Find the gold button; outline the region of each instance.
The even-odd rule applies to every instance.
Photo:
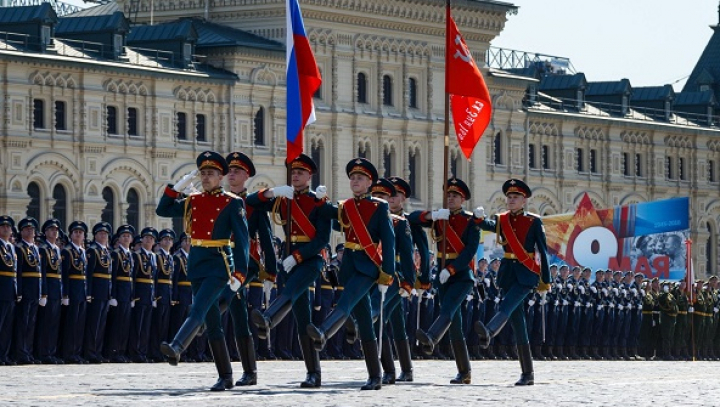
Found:
[[[213,223],[214,221],[214,219],[211,219],[210,222]]]
[[[207,235],[211,235],[211,232],[207,232]]]

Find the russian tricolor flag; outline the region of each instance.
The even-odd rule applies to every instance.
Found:
[[[303,152],[303,133],[305,126],[315,121],[315,114],[313,102],[313,96],[321,84],[321,76],[316,64],[314,56],[305,32],[302,16],[298,0],[286,0],[286,26],[287,36],[286,40],[287,84],[287,154],[286,161],[289,163]]]

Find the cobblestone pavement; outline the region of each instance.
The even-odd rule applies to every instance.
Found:
[[[206,391],[215,381],[216,375],[213,363],[184,364],[174,367],[164,364],[119,364],[54,366],[40,365],[0,367],[3,383],[0,392],[0,406],[165,406],[314,406],[503,406],[543,406],[554,407],[587,405],[592,406],[720,406],[718,395],[720,362],[659,362],[593,361],[535,362],[536,385],[531,387],[516,387],[512,385],[519,376],[520,370],[518,361],[473,361],[472,385],[450,385],[449,381],[457,372],[453,361],[415,361],[415,382],[385,386],[379,391],[359,391],[366,377],[364,361],[322,361],[323,385],[320,389],[300,389],[298,383],[306,375],[302,361],[274,361],[258,362],[259,385],[222,392]],[[236,379],[240,376],[240,363],[234,363]]]

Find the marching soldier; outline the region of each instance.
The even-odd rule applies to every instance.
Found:
[[[187,272],[188,255],[190,248],[190,241],[187,233],[181,233],[177,244],[178,248],[174,251],[173,258],[174,270],[172,276],[172,287],[173,285],[170,317],[169,336],[174,337],[187,317],[192,303],[192,294],[191,283],[188,279]],[[187,353],[182,355],[181,360],[189,362]]]
[[[341,202],[336,206],[327,206],[327,218],[337,219],[345,238],[345,250],[340,272],[340,281],[344,288],[337,305],[320,327],[312,325],[307,326],[307,333],[313,339],[316,350],[322,350],[328,338],[332,337],[343,325],[352,312],[358,324],[358,330],[368,372],[368,379],[361,390],[379,390],[381,386],[381,368],[372,317],[369,293],[376,283],[384,290],[392,283],[395,265],[395,239],[387,203],[372,197],[369,193],[371,187],[378,178],[377,170],[367,159],[355,158],[346,165],[346,171],[354,197]]]
[[[392,334],[397,346],[402,370],[400,381],[406,381],[406,375],[412,380],[412,364],[409,345],[406,334],[405,319],[402,303],[402,298],[410,298],[414,288],[416,275],[413,258],[413,244],[410,227],[402,211],[402,201],[408,189],[398,193],[395,185],[400,186],[402,179],[396,178],[395,184],[387,179],[381,178],[374,183],[371,190],[372,196],[388,202],[395,235],[396,265],[396,277],[385,295],[384,304],[380,303],[381,296],[379,290],[373,292],[372,299],[373,319],[377,318],[380,308],[383,307],[383,321],[378,320],[377,327],[378,333],[380,324],[384,325],[389,321],[392,328]],[[395,384],[396,376],[392,347],[387,330],[383,329],[381,340],[382,345],[380,358],[384,374],[382,378],[382,384]],[[403,194],[399,199],[397,193]]]
[[[471,364],[462,329],[463,325],[460,307],[474,285],[473,271],[475,254],[479,244],[480,231],[478,226],[474,223],[470,212],[464,211],[462,206],[471,196],[470,190],[464,182],[456,177],[447,181],[447,198],[448,208],[434,211],[416,211],[409,215],[409,222],[431,228],[437,244],[438,257],[444,256],[445,260],[444,267],[438,275],[440,304],[439,313],[428,331],[419,330],[416,334],[425,354],[431,355],[436,345],[441,341],[448,329],[458,371],[456,377],[449,382],[453,384],[471,384]]]
[[[156,253],[157,265],[157,273],[155,290],[154,295],[155,305],[152,312],[150,338],[149,354],[152,361],[158,362],[163,361],[159,348],[161,342],[168,340],[171,302],[175,288],[173,284],[174,260],[171,252],[176,236],[175,232],[171,229],[164,229],[159,232],[159,248]]]
[[[0,365],[15,364],[15,362],[9,359],[9,353],[13,329],[15,305],[18,300],[18,293],[16,284],[17,274],[16,263],[17,259],[12,244],[12,231],[15,224],[13,219],[8,216],[4,215],[0,217],[0,260],[0,302]]]
[[[38,229],[38,223],[34,218],[30,217],[22,219],[18,224],[21,238],[16,245],[18,282],[18,292],[21,299],[18,303],[15,320],[15,359],[18,364],[33,364],[35,361],[33,357],[33,349],[34,335],[38,305],[41,296],[42,274],[41,260],[39,250],[35,243],[35,234]]]
[[[678,311],[677,301],[671,292],[667,282],[665,282],[662,287],[662,291],[658,296],[658,305],[660,309],[660,326],[662,346],[661,345],[662,353],[661,359],[665,360],[675,360],[672,354],[672,349],[677,315]]]
[[[133,253],[133,272],[134,294],[132,306],[132,327],[128,345],[130,356],[135,363],[149,363],[148,354],[152,314],[152,310],[156,306],[155,295],[155,289],[157,273],[157,258],[152,249],[157,241],[158,233],[154,227],[146,227],[141,232],[141,247]]]
[[[84,357],[91,363],[102,363],[101,351],[106,327],[107,316],[111,294],[112,263],[110,250],[108,246],[109,242],[109,237],[112,232],[112,226],[106,221],[95,224],[92,231],[96,241],[87,248],[87,276],[88,280],[87,295],[89,297],[84,345]]]
[[[60,315],[62,294],[61,271],[61,250],[58,245],[58,239],[61,226],[58,219],[49,219],[42,225],[42,231],[45,239],[40,248],[41,263],[43,276],[42,297],[39,303],[41,307],[38,312],[37,334],[37,354],[41,362],[47,364],[60,364],[64,362],[56,356],[60,325]]]
[[[62,278],[63,298],[62,303],[66,308],[65,326],[63,330],[63,357],[66,363],[74,363],[79,364],[88,363],[80,355],[83,341],[86,316],[86,307],[88,302],[86,272],[87,259],[85,253],[84,242],[88,229],[86,224],[81,221],[73,221],[69,227],[70,243],[61,251],[62,265]]]
[[[181,198],[180,194],[196,175],[197,170],[185,176],[175,185],[168,185],[156,209],[157,215],[165,217],[182,217],[186,220],[185,229],[190,236],[191,247],[187,263],[188,276],[193,292],[194,301],[188,316],[171,343],[163,342],[160,349],[172,366],[177,364],[183,351],[187,348],[204,322],[207,328],[207,334],[219,376],[217,382],[211,387],[211,391],[222,391],[234,387],[231,362],[222,326],[218,300],[227,284],[231,284],[237,291],[247,273],[249,245],[249,238],[243,200],[236,195],[224,191],[220,183],[228,171],[226,159],[216,152],[207,151],[200,154],[196,160],[202,183],[203,192]]]
[[[511,323],[519,350],[519,358],[522,374],[516,385],[534,385],[534,376],[532,359],[524,317],[520,306],[525,297],[536,287],[541,294],[549,290],[550,276],[546,254],[546,238],[540,218],[524,211],[525,204],[532,193],[529,187],[521,180],[511,179],[504,183],[503,190],[507,200],[507,212],[494,216],[492,220],[485,218],[483,209],[479,207],[475,216],[480,219],[480,227],[484,230],[497,232],[499,242],[503,245],[505,252],[498,275],[498,284],[506,294],[495,317],[485,326],[479,323],[475,325],[482,346],[487,347],[491,338],[499,333],[508,321]],[[536,261],[535,256],[540,256],[540,263]]]
[[[109,332],[108,355],[111,361],[117,363],[126,363],[130,361],[127,355],[128,338],[131,330],[133,298],[133,275],[134,265],[133,254],[130,248],[135,234],[135,227],[126,224],[119,227],[116,232],[118,239],[118,248],[112,252],[112,265],[111,298],[109,302],[111,309],[112,321]]]
[[[257,211],[272,212],[274,216],[279,215],[283,224],[287,223],[288,205],[290,201],[292,219],[290,236],[285,237],[291,241],[290,252],[282,263],[287,278],[281,293],[264,313],[255,308],[251,314],[252,321],[258,328],[259,338],[266,338],[269,330],[276,326],[292,309],[298,328],[298,335],[307,372],[306,378],[300,385],[304,388],[316,388],[321,386],[320,357],[313,345],[304,328],[312,323],[312,316],[309,290],[320,275],[324,262],[321,252],[329,242],[331,226],[330,219],[321,217],[323,209],[327,204],[323,187],[314,192],[310,190],[311,175],[318,171],[316,163],[307,155],[301,154],[291,162],[291,186],[283,186],[262,190],[247,197],[248,205],[255,207]]]

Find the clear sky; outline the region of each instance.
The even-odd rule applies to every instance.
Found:
[[[584,72],[588,81],[618,80],[627,77],[634,86],[662,85],[670,83],[679,91],[696,63],[712,34],[709,26],[718,24],[718,0],[502,0],[520,6],[518,14],[509,16],[504,30],[490,45],[503,48],[535,52],[569,58],[577,71]],[[69,3],[88,7],[82,0],[64,0]]]
[[[708,42],[713,32],[708,26],[718,24],[718,0],[504,0],[520,7],[517,15],[509,15],[505,28],[491,44],[496,47],[535,52],[569,58],[576,70],[585,74],[588,81],[617,80],[628,77],[632,86],[646,86],[673,83],[676,90],[680,90]]]

